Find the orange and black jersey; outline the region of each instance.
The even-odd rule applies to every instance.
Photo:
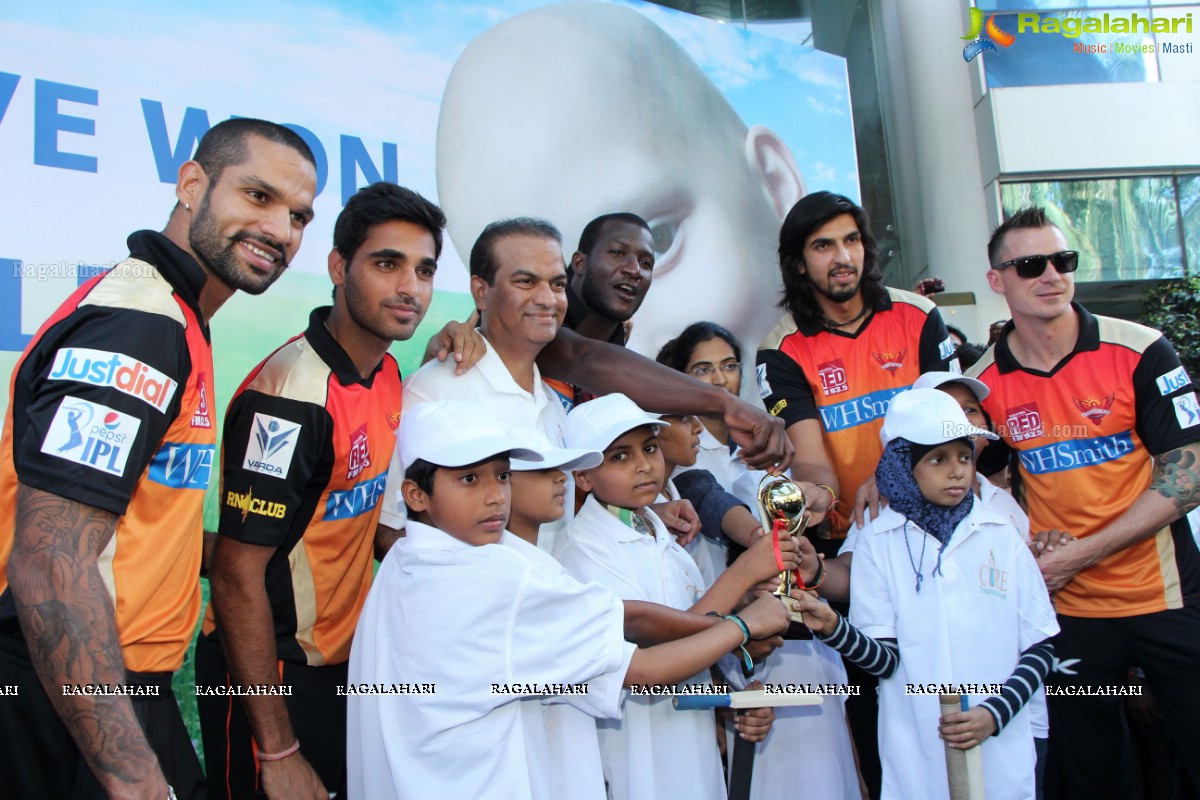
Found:
[[[127,669],[145,672],[171,671],[181,666],[200,611],[199,572],[202,546],[203,502],[215,456],[215,430],[211,400],[213,370],[209,332],[196,303],[206,275],[188,254],[159,233],[144,231],[129,236],[130,258],[78,288],[39,329],[14,369],[0,456],[0,630],[19,631],[13,599],[7,587],[6,568],[13,544],[17,482],[120,515],[115,533],[99,559],[100,575],[114,605],[119,636]]]
[[[800,326],[787,314],[758,348],[756,374],[760,394],[769,412],[790,426],[803,420],[819,419],[825,433],[824,440],[839,482],[840,496],[852,500],[860,485],[874,472],[883,449],[878,432],[892,396],[910,387],[922,372],[957,369],[953,343],[933,302],[919,295],[889,288],[884,306],[872,312],[857,331],[851,335],[819,324]],[[835,536],[845,536],[845,520],[834,529]]]
[[[1006,443],[1016,450],[1018,470],[1014,477],[1014,491],[1028,511],[1032,530],[1062,529],[1081,539],[1097,533],[1126,511],[1151,484],[1152,457],[1200,440],[1200,410],[1194,385],[1169,343],[1158,331],[1125,321],[1096,316],[1075,304],[1081,328],[1075,349],[1048,373],[1026,369],[1015,360],[1007,344],[1011,321],[998,342],[970,371],[991,388],[983,404]],[[1059,613],[1082,617],[1120,617],[1138,615],[1200,603],[1200,554],[1186,517],[1083,571],[1054,597]]]
[[[278,349],[250,373],[231,401],[224,424],[219,535],[275,549],[265,576],[280,660],[315,666],[345,662],[349,656],[351,639],[372,578],[374,534],[401,411],[402,387],[397,363],[389,353],[366,379],[361,378],[354,363],[325,327],[329,307],[313,310],[307,330]],[[215,636],[216,622],[210,606],[202,630]]]

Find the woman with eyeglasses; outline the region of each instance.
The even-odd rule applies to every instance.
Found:
[[[776,708],[773,733],[758,745],[750,796],[754,800],[767,800],[794,795],[797,785],[803,785],[805,796],[843,800],[858,800],[861,796],[853,748],[845,718],[844,696],[832,695],[819,706]],[[741,391],[741,346],[726,328],[711,322],[695,322],[660,350],[657,361],[736,395]],[[812,639],[788,639],[747,677],[729,660],[721,662],[722,672],[739,689],[752,679],[774,686],[807,684],[845,686],[847,680],[844,665],[834,650]],[[709,471],[718,483],[752,509],[757,508],[757,488],[764,472],[748,469],[738,458],[722,419],[701,417],[700,449],[694,469]],[[704,530],[688,547],[703,572],[708,568],[718,574],[728,560],[728,542],[704,535]],[[797,743],[803,743],[804,761],[808,766],[798,779],[795,758]],[[688,480],[686,471],[672,476],[676,483]]]
[[[697,322],[690,325],[678,336],[664,345],[657,357],[658,362],[737,395],[741,387],[741,348],[733,334],[720,325],[710,322]],[[764,472],[750,470],[736,458],[736,447],[731,445],[727,427],[721,418],[701,417],[700,450],[693,469],[709,471],[721,486],[744,502],[752,509],[756,508],[757,485]],[[727,544],[720,537],[700,535],[688,547],[709,584],[724,569],[728,559]],[[744,547],[749,542],[737,542]]]

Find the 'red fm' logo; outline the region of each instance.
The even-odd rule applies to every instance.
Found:
[[[848,378],[842,358],[836,360],[818,364],[819,379],[824,397],[849,391]]]
[[[206,377],[206,373],[199,372],[197,382],[198,404],[193,416],[190,424],[192,428],[212,428],[212,423],[211,416],[209,412],[208,394]]]
[[[350,447],[347,462],[347,480],[353,480],[365,469],[371,465],[369,446],[369,440],[367,432],[367,425],[363,424],[350,435]]]
[[[1036,402],[1030,402],[1008,409],[1007,413],[1006,424],[1007,431],[1012,441],[1017,442],[1045,436],[1042,420]]]

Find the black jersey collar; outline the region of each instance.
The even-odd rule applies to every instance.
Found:
[[[867,313],[858,329],[853,333],[845,333],[835,328],[830,330],[821,319],[813,320],[796,320],[797,330],[806,337],[811,337],[821,333],[830,333],[834,335],[852,339],[857,337],[866,330],[875,315],[880,312],[890,310],[893,304],[890,295],[886,295],[878,301],[874,308]]]
[[[1072,301],[1071,308],[1079,317],[1079,331],[1077,341],[1073,349],[1047,374],[1053,374],[1078,352],[1095,351],[1100,349],[1100,338],[1098,322],[1095,317],[1077,302]],[[998,370],[1002,374],[1022,370],[1042,374],[1035,370],[1029,370],[1019,363],[1012,354],[1008,344],[1009,334],[1016,328],[1011,318],[1005,325],[995,346],[994,360]]]
[[[325,324],[333,310],[331,306],[314,308],[310,314],[309,325],[305,332],[305,337],[318,355],[330,368],[343,386],[358,384],[370,388],[376,375],[384,364],[382,359],[366,378],[361,377],[352,359],[335,339]]]

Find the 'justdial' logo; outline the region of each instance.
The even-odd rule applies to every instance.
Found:
[[[995,23],[994,14],[988,17],[985,26],[984,19],[984,13],[978,8],[973,7],[969,9],[970,15],[969,30],[961,39],[970,41],[964,46],[963,55],[965,61],[969,62],[986,50],[997,51],[997,45],[1006,48],[1013,44],[1015,37],[1011,34],[999,28]]]

